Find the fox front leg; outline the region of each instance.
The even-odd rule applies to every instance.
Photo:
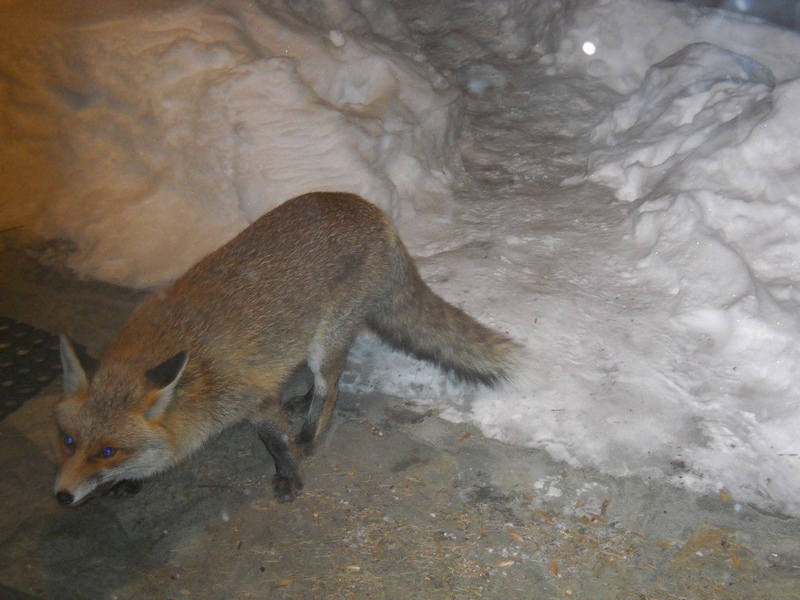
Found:
[[[276,472],[272,482],[275,495],[280,502],[292,501],[302,489],[303,485],[297,453],[297,448],[291,439],[291,431],[288,420],[279,403],[271,406],[260,419],[253,422],[258,434],[274,461]]]

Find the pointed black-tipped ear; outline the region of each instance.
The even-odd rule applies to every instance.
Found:
[[[63,374],[63,381],[64,395],[68,397],[75,395],[88,389],[89,383],[85,370],[72,343],[66,335],[60,335],[60,352]]]
[[[148,370],[145,374],[148,380],[159,388],[165,388],[177,382],[181,375],[188,361],[188,352],[182,351],[154,367]]]
[[[188,363],[188,355],[187,351],[182,351],[154,367],[146,371],[145,377],[159,389],[154,393],[155,397],[152,403],[145,412],[145,417],[149,420],[157,419],[163,414],[174,398],[175,388],[181,377]]]

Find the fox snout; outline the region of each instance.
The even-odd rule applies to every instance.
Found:
[[[63,490],[56,492],[55,496],[57,501],[61,504],[67,506],[72,505],[74,501],[74,495],[66,490]]]
[[[63,506],[77,506],[95,494],[98,488],[98,484],[96,476],[87,476],[74,472],[73,465],[68,462],[63,464],[55,483],[54,495],[56,500]]]
[[[142,485],[141,481],[135,480],[123,480],[118,482],[99,485],[90,492],[77,499],[73,493],[66,489],[58,490],[55,493],[55,498],[61,505],[71,507],[78,506],[93,496],[107,494],[116,497],[130,497],[136,494],[141,489]]]
[[[79,448],[71,455],[65,454],[54,487],[54,497],[62,506],[73,507],[81,504],[91,498],[111,492],[115,496],[131,496],[137,492],[141,486],[140,481],[154,472],[139,462],[136,457],[119,456],[126,453],[122,450],[118,451],[110,446],[105,446],[104,450],[97,452],[86,452]]]

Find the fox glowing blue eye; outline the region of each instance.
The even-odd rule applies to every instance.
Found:
[[[105,458],[109,458],[113,456],[116,452],[116,449],[112,447],[108,446],[102,450],[102,456]]]
[[[74,448],[75,444],[75,440],[72,436],[68,434],[64,434],[63,439],[65,445],[69,448]]]

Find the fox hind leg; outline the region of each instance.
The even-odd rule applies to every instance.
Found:
[[[315,443],[329,425],[338,395],[338,385],[340,377],[345,365],[352,337],[350,336],[347,341],[337,344],[335,349],[326,348],[323,353],[321,345],[311,352],[308,362],[314,376],[314,384],[306,396],[311,398],[307,416],[295,441],[303,447],[305,453],[310,454],[314,449]]]

